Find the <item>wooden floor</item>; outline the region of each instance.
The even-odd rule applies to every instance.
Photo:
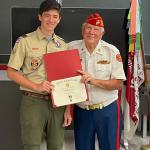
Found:
[[[133,139],[130,141],[129,140],[129,144],[128,149],[127,149],[122,146],[120,146],[120,150],[140,150],[141,146],[149,143],[149,137],[145,138],[141,138],[143,137],[140,135],[135,135]],[[75,150],[74,141],[73,131],[71,130],[65,130],[65,140],[63,148],[63,150]],[[46,144],[44,141],[41,146],[41,150],[47,150],[46,148]],[[95,146],[95,150],[99,150],[98,148],[98,144],[96,139]]]

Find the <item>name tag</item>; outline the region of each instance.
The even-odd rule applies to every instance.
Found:
[[[110,61],[106,60],[101,60],[96,63],[98,64],[110,64]]]

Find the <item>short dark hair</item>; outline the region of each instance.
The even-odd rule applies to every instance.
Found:
[[[39,9],[39,13],[41,16],[43,12],[48,11],[54,9],[58,11],[60,15],[61,11],[61,5],[55,0],[46,0],[42,2]]]

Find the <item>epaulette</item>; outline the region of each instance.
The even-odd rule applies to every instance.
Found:
[[[26,37],[28,36],[25,34],[17,38],[16,43],[19,43],[21,39],[25,38]]]
[[[66,41],[64,39],[56,35],[57,38],[63,41]]]
[[[117,52],[119,51],[116,46],[113,45],[107,42],[101,40],[102,45],[101,43],[102,47],[107,47],[107,50],[110,50],[116,53]]]
[[[20,37],[24,38],[27,37],[27,34],[24,34]]]
[[[32,33],[27,33],[29,34],[24,34],[21,36],[17,38],[16,43],[19,43],[21,39],[23,39],[32,35]]]
[[[32,36],[35,32],[31,32],[23,35],[25,36],[23,37],[28,37]]]

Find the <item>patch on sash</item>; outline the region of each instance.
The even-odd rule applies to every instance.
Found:
[[[96,63],[99,64],[110,64],[110,61],[106,60],[100,60]]]
[[[38,56],[37,58],[33,58],[31,61],[30,66],[31,64],[31,70],[35,70],[39,67],[41,63],[41,60]]]
[[[120,54],[117,54],[116,56],[116,60],[120,62],[122,62],[122,58]]]

